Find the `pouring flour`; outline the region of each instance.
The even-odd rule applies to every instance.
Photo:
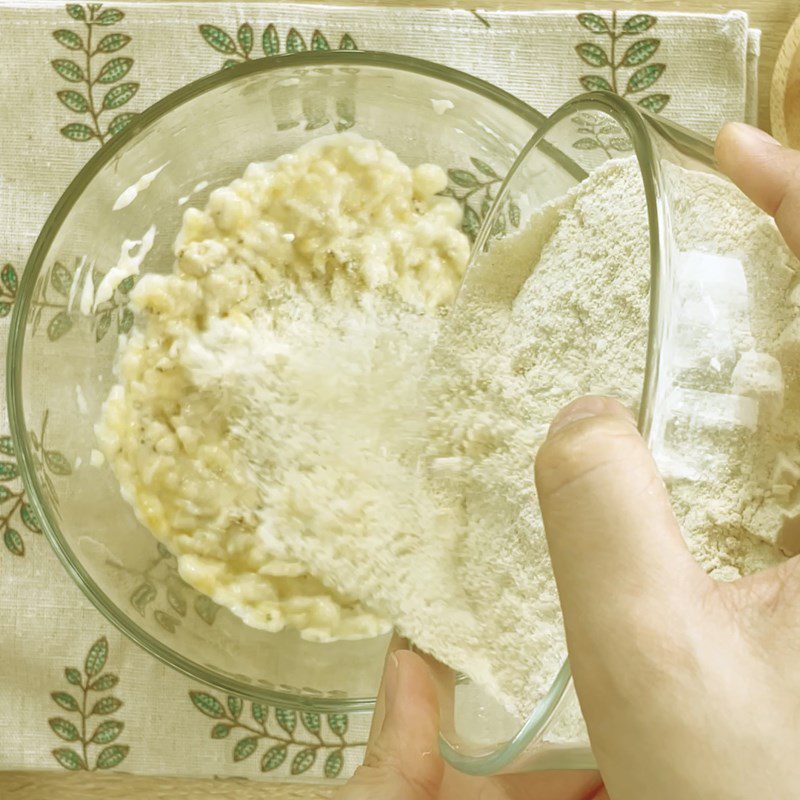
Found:
[[[106,455],[139,517],[178,555],[181,576],[249,622],[273,631],[288,625],[317,640],[371,636],[393,627],[421,648],[484,687],[512,713],[523,719],[544,694],[566,654],[561,616],[533,483],[533,461],[553,414],[569,400],[587,393],[612,395],[635,407],[641,394],[648,331],[649,273],[648,224],[640,175],[633,159],[611,160],[560,199],[540,208],[473,262],[453,303],[468,257],[455,203],[438,196],[444,173],[431,165],[411,170],[379,144],[345,134],[316,140],[275,164],[249,168],[244,179],[212,193],[206,212],[188,211],[176,247],[176,273],[144,276],[132,295],[139,325],[119,356],[118,375],[97,430]],[[800,476],[800,400],[790,287],[798,266],[770,221],[720,178],[684,170],[676,181],[675,241],[685,253],[669,353],[672,369],[659,418],[657,453],[689,548],[705,570],[724,580],[774,564]],[[183,463],[190,492],[176,506],[168,476]],[[696,247],[703,239],[730,258],[711,260]],[[130,426],[149,431],[145,442],[125,438]],[[322,176],[342,191],[322,191]],[[292,229],[297,211],[307,227]],[[267,231],[271,247],[257,250]]]

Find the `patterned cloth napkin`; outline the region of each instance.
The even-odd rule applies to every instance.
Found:
[[[725,119],[755,120],[758,36],[742,13],[696,15],[593,12],[506,12],[321,6],[259,3],[137,4],[126,5],[25,3],[0,3],[0,117],[5,121],[0,149],[0,315],[7,318],[16,297],[18,277],[45,216],[81,165],[142,109],[183,84],[233,62],[306,49],[355,49],[386,50],[435,60],[492,81],[547,113],[583,89],[610,88],[643,105],[712,137]],[[347,777],[362,757],[369,715],[323,716],[259,707],[196,684],[153,659],[110,626],[69,579],[39,531],[19,480],[4,407],[0,412],[0,642],[0,769],[123,770],[146,774],[267,777],[318,780]],[[4,345],[8,326],[2,322],[0,336]]]

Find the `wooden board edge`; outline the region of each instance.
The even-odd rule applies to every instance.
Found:
[[[773,135],[784,144],[791,144],[788,140],[788,131],[785,116],[785,99],[790,71],[795,55],[800,47],[800,15],[791,27],[783,43],[773,70],[770,93],[770,121]]]

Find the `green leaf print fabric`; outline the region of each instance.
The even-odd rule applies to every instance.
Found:
[[[146,107],[189,81],[252,59],[309,51],[383,50],[433,60],[493,82],[547,114],[576,93],[600,89],[618,92],[651,113],[662,114],[712,137],[725,119],[753,120],[758,39],[743,13],[691,15],[634,11],[611,13],[600,7],[554,12],[480,11],[361,6],[352,8],[285,3],[28,3],[1,6],[0,103],[5,123],[0,150],[0,343],[5,348],[9,321],[27,257],[44,220],[75,173],[101,147],[123,131]],[[0,770],[125,771],[178,776],[330,781],[347,777],[362,759],[370,721],[369,714],[340,714],[266,706],[198,684],[154,659],[118,632],[78,590],[48,544],[22,484],[4,401],[0,401],[0,732]],[[213,627],[219,608],[205,597],[191,598],[178,577],[174,558],[154,541],[149,565],[136,579],[126,612],[156,622],[166,642],[190,617]],[[30,332],[69,352],[76,330],[68,299],[76,265],[56,263],[34,292]],[[503,178],[494,164],[477,152],[444,167],[450,180],[446,191],[462,205],[464,232],[474,237]],[[61,482],[74,468],[75,456],[59,442],[46,410],[28,422],[47,497],[57,505]],[[89,323],[97,347],[131,328],[130,278],[94,309]],[[357,126],[356,110],[344,100],[332,108],[311,98],[303,109],[308,127],[324,134]],[[587,117],[576,130],[574,148],[624,152],[626,142],[600,120]],[[497,222],[506,228],[520,225],[520,209],[510,202]]]

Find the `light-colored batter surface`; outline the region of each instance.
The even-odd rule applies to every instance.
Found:
[[[187,209],[176,243],[173,274],[143,276],[131,296],[138,323],[120,349],[116,383],[107,400],[96,432],[125,495],[144,524],[178,556],[181,577],[253,626],[275,632],[289,626],[312,640],[368,637],[388,630],[390,623],[310,576],[302,563],[269,555],[256,531],[260,500],[253,473],[221,407],[220,393],[198,389],[190,371],[198,369],[197,342],[208,331],[247,340],[257,314],[277,332],[297,323],[298,307],[313,319],[316,308],[391,300],[421,318],[430,318],[453,301],[469,255],[468,241],[459,229],[461,212],[454,199],[435,196],[447,185],[442,169],[426,164],[411,169],[381,145],[350,133],[317,139],[272,163],[250,164],[242,178],[212,192],[205,210]]]

